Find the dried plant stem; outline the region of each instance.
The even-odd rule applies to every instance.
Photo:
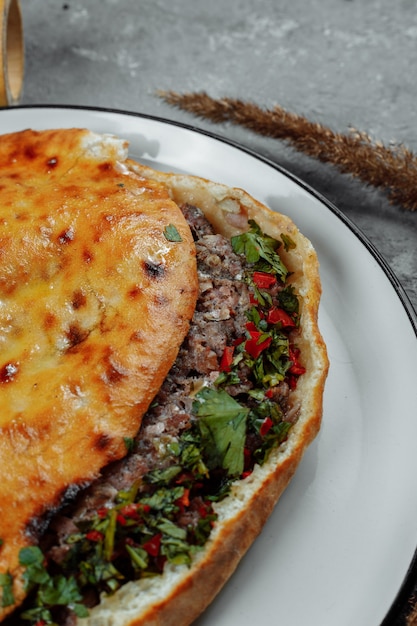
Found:
[[[193,114],[216,123],[229,122],[242,126],[258,134],[285,141],[295,149],[324,163],[332,164],[342,173],[349,174],[365,183],[385,190],[391,202],[413,211],[417,209],[417,157],[403,145],[395,145],[388,147],[379,142],[373,142],[367,133],[353,130],[346,134],[337,133],[318,123],[312,122],[300,115],[289,112],[277,105],[270,109],[264,109],[253,103],[231,98],[215,99],[203,92],[180,94],[172,91],[166,92],[162,91],[158,94],[168,103]]]
[[[406,625],[409,626],[416,626],[417,624],[417,605],[416,598],[413,596],[411,600],[412,605],[410,614],[407,616]]]

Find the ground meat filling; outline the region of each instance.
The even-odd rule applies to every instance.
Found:
[[[250,307],[250,294],[247,284],[243,281],[246,265],[245,257],[234,254],[229,240],[215,233],[201,211],[194,206],[184,205],[182,210],[190,226],[195,241],[200,290],[197,304],[188,335],[180,349],[178,357],[150,408],[144,417],[139,434],[134,444],[134,449],[122,460],[105,469],[99,479],[69,508],[64,509],[51,525],[42,543],[49,557],[58,562],[64,557],[68,547],[62,540],[77,529],[76,524],[93,516],[100,507],[112,505],[119,491],[127,489],[151,470],[163,468],[165,463],[170,463],[169,456],[165,454],[166,448],[183,430],[188,428],[192,419],[191,410],[193,393],[208,382],[212,384],[219,374],[220,361],[225,347],[245,334],[246,312]],[[248,392],[252,385],[248,380],[246,366],[242,365],[238,373],[239,381],[226,389],[230,395],[237,397]],[[283,383],[276,388],[277,400],[284,408],[289,391],[288,385]]]

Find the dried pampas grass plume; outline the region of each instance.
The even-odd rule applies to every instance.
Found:
[[[407,617],[406,624],[406,626],[417,626],[417,605],[416,598],[413,596],[410,601],[411,607],[411,611]]]
[[[297,150],[324,163],[333,164],[342,174],[349,174],[366,184],[385,190],[391,203],[400,205],[405,209],[413,211],[417,209],[417,157],[402,144],[386,146],[379,142],[373,142],[367,133],[353,130],[346,134],[337,133],[318,123],[312,122],[300,115],[289,112],[277,105],[270,109],[264,109],[253,103],[231,98],[214,99],[204,92],[188,93],[181,94],[171,91],[159,91],[158,95],[169,104],[215,123],[230,122],[244,127],[258,134],[284,141]]]

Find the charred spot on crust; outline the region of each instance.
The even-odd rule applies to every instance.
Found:
[[[98,435],[94,443],[94,447],[100,450],[104,450],[109,447],[112,441],[112,438],[107,434],[103,433]]]
[[[111,384],[115,384],[119,382],[125,375],[123,371],[122,372],[120,368],[118,368],[113,364],[109,362],[106,369],[106,381]]]
[[[39,541],[45,531],[48,527],[49,523],[51,519],[58,509],[58,506],[53,507],[51,506],[46,512],[41,509],[38,514],[29,519],[26,526],[25,534],[34,541]]]
[[[29,160],[33,160],[36,158],[37,154],[35,149],[34,146],[33,146],[30,145],[25,147],[24,154],[25,158],[26,158]]]
[[[102,172],[104,172],[109,171],[113,169],[113,167],[112,163],[108,162],[104,162],[100,164],[99,163],[98,169]]]
[[[143,333],[142,331],[138,330],[131,334],[130,338],[129,339],[130,342],[139,342],[143,341],[144,338]]]
[[[8,362],[0,368],[0,384],[6,384],[14,381],[18,373],[19,369],[19,362]]]
[[[158,279],[163,277],[165,273],[165,269],[164,265],[151,262],[152,261],[144,261],[143,264],[144,269],[146,274],[152,279]]]
[[[10,295],[14,293],[16,291],[17,287],[17,281],[12,279],[0,277],[0,290],[5,294]]]
[[[88,343],[84,343],[68,350],[71,352],[76,352],[80,355],[81,361],[83,365],[89,364],[94,356],[94,347]]]
[[[93,259],[93,253],[88,250],[89,249],[84,249],[83,253],[82,254],[83,261],[86,263],[90,263]]]
[[[56,513],[62,510],[66,506],[71,503],[79,492],[88,486],[88,483],[82,483],[79,484],[75,483],[63,488],[53,504],[48,504],[48,509],[45,511],[42,507],[39,511],[38,514],[29,519],[25,530],[26,535],[34,541],[39,541],[42,549],[45,550],[49,545],[51,534],[49,537],[45,537],[45,545],[42,544],[43,535],[48,527],[49,527],[50,532],[54,532],[53,523],[50,527],[50,523]]]
[[[140,286],[136,285],[134,285],[128,290],[127,295],[129,299],[135,299],[141,295],[142,294],[142,290]]]
[[[71,302],[73,309],[78,309],[84,306],[85,306],[87,301],[86,296],[82,291],[83,290],[76,290],[73,294],[72,300]]]
[[[71,324],[66,334],[67,338],[69,342],[69,350],[73,348],[86,340],[89,334],[89,331],[81,328],[78,324]]]
[[[112,350],[108,347],[103,355],[103,361],[104,370],[102,375],[102,379],[107,385],[111,385],[116,384],[124,378],[128,373],[123,366],[123,365],[118,362],[117,358],[114,357]]]
[[[17,221],[26,221],[29,219],[29,215],[27,213],[23,213],[24,212],[20,213],[16,213],[15,216],[14,216]]]
[[[54,327],[56,322],[56,317],[53,313],[49,312],[48,311],[45,315],[44,320],[44,327],[46,330]]]
[[[93,225],[94,235],[93,239],[94,243],[99,243],[102,239],[104,235],[112,230],[116,222],[116,218],[114,213],[106,213],[101,215],[100,214],[100,219],[97,223]]]
[[[58,239],[59,243],[63,244],[67,244],[74,240],[74,230],[70,227],[62,231],[58,237]]]

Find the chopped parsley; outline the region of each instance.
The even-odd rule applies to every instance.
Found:
[[[135,442],[134,438],[130,437],[124,437],[124,442],[127,452],[131,452],[133,450],[134,446],[134,442]]]
[[[79,618],[88,616],[88,610],[82,602],[83,598],[76,580],[74,576],[65,576],[61,574],[51,575],[45,567],[45,558],[41,550],[36,546],[24,548],[20,551],[19,560],[20,564],[26,568],[23,576],[26,591],[35,590],[33,607],[24,611],[21,615],[22,619],[37,623],[54,624],[51,610],[57,607],[64,606],[70,608]]]
[[[202,437],[202,445],[210,468],[222,467],[231,476],[239,476],[243,473],[244,461],[244,447],[246,436],[246,421],[249,409],[242,406],[227,393],[223,390],[205,388],[196,394],[196,400],[193,406],[193,411],[199,418],[197,423]]]
[[[6,573],[0,573],[0,586],[2,589],[1,607],[5,608],[13,605],[15,601],[13,591],[13,576],[8,572]]]
[[[164,231],[164,235],[167,240],[173,242],[181,242],[182,238],[175,225],[171,224],[170,224],[165,227]]]
[[[260,269],[267,272],[274,273],[285,281],[288,272],[277,251],[281,243],[263,233],[255,221],[249,220],[250,230],[240,235],[234,236],[231,240],[233,249],[236,254],[244,254],[248,262],[255,265],[254,270]]]
[[[293,285],[288,285],[279,292],[277,297],[280,305],[283,309],[289,313],[293,313],[298,314],[299,310],[299,302],[298,298],[294,292],[294,288]]]

